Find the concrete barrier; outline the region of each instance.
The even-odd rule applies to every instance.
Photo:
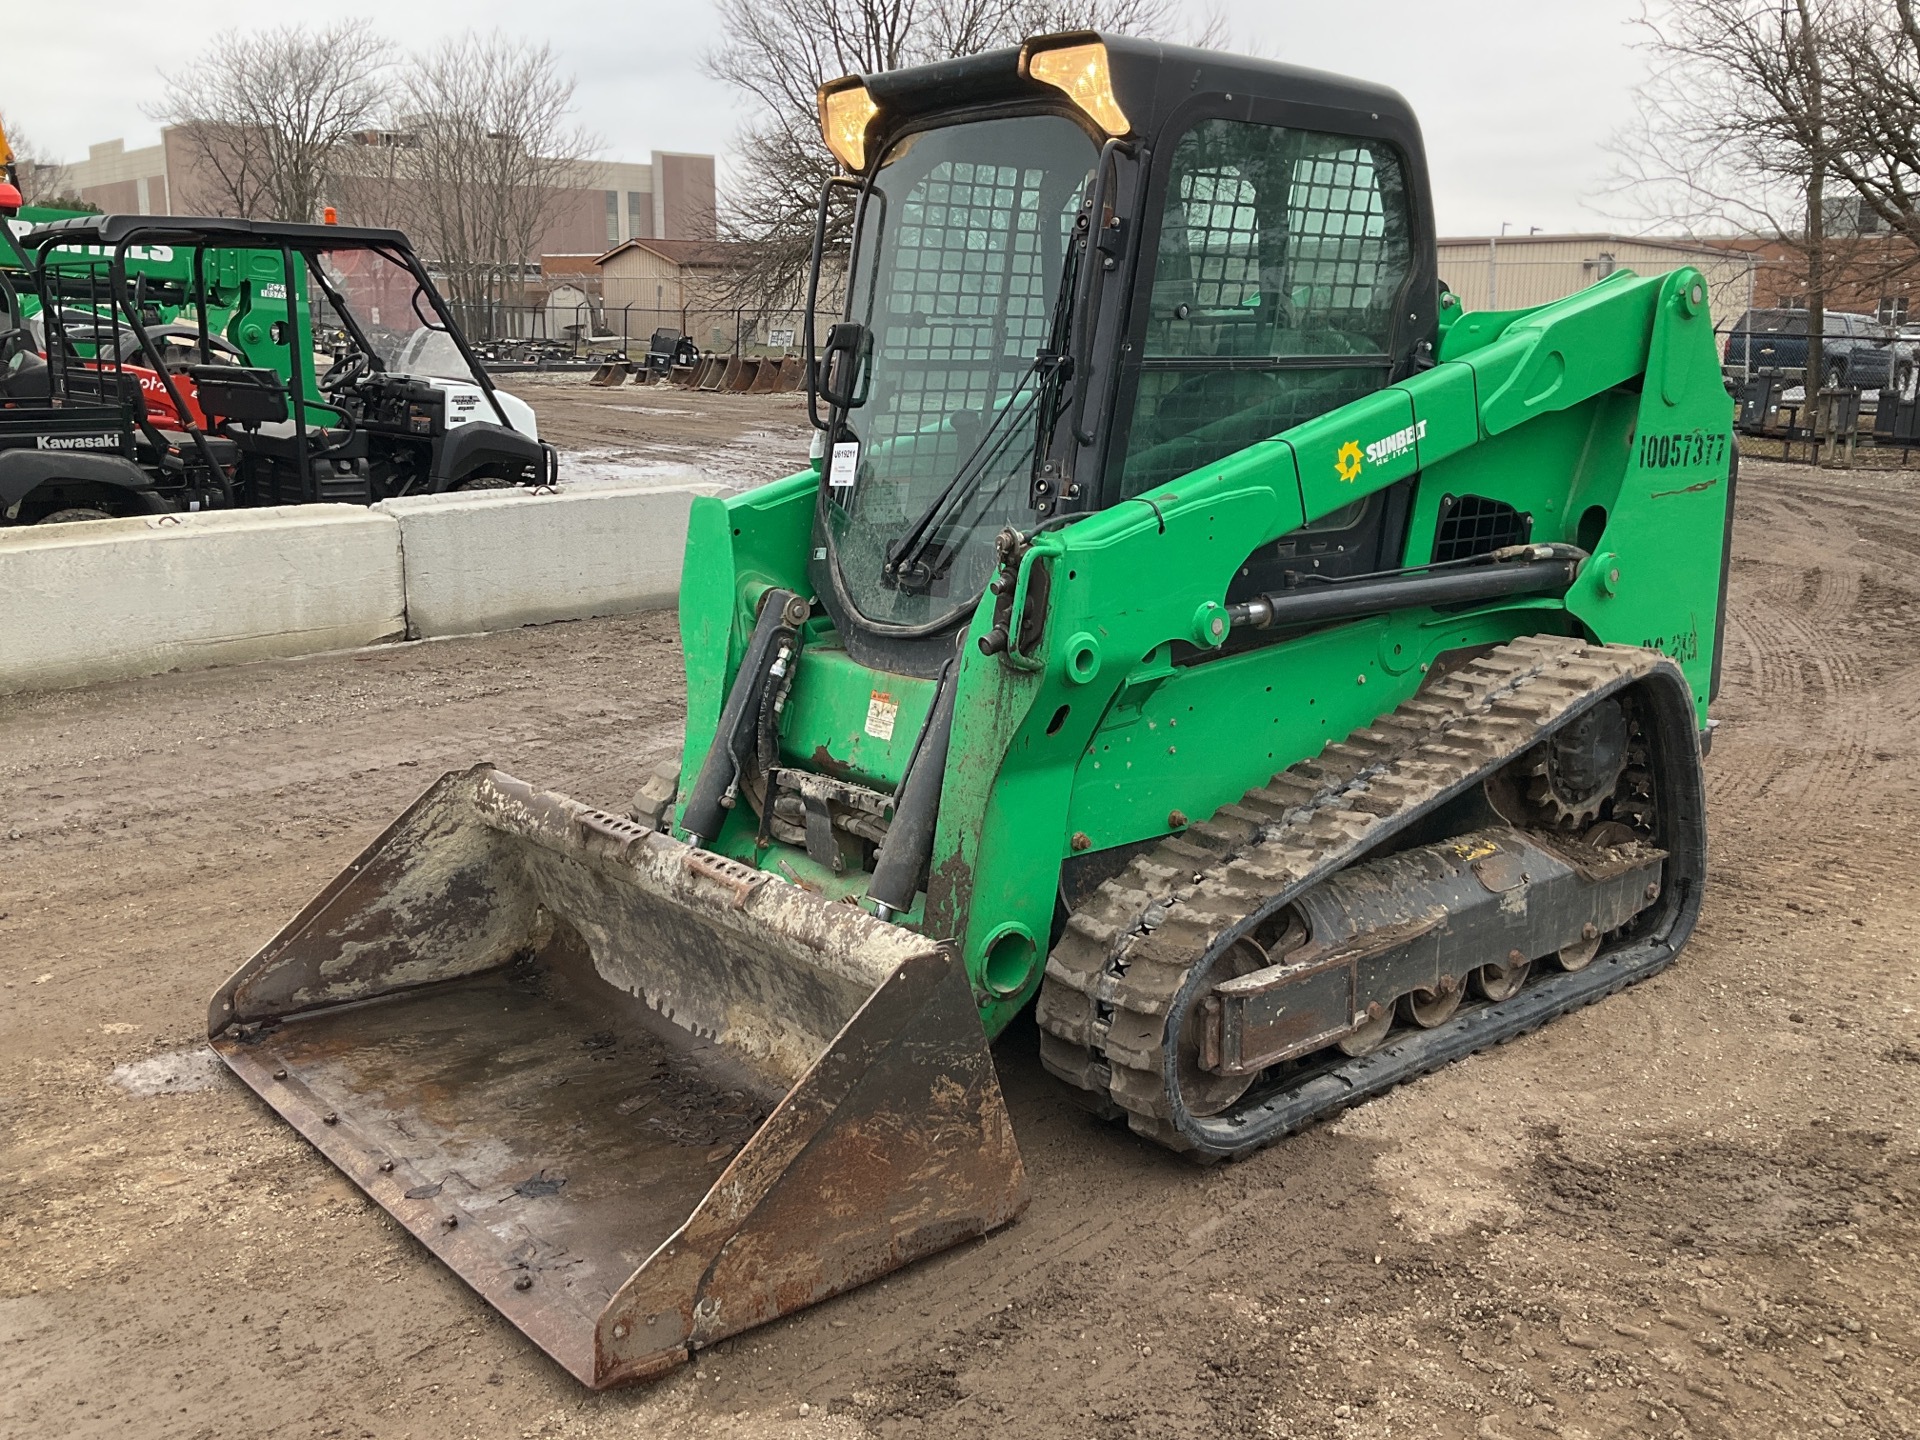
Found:
[[[56,688],[191,668],[357,647],[382,641],[474,633],[533,623],[674,607],[691,499],[722,487],[701,483],[659,484],[658,480],[538,494],[519,489],[407,498],[373,506],[315,505],[0,529],[0,692]]]
[[[520,490],[414,497],[378,503],[372,511],[398,522],[404,566],[409,637],[422,638],[479,632],[532,623],[673,607],[677,598],[688,511],[695,494],[714,493],[718,486],[657,487],[640,485],[530,495]]]
[[[406,630],[399,524],[394,518],[349,505],[313,505],[0,529],[0,691],[53,688],[164,671],[353,647],[398,637]]]

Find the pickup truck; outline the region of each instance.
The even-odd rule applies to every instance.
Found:
[[[1903,393],[1911,390],[1915,371],[1915,348],[1872,316],[1827,310],[1824,317],[1823,383],[1877,391],[1889,384]],[[1728,335],[1724,356],[1726,371],[1737,374],[1778,374],[1804,379],[1809,321],[1807,309],[1751,309],[1742,315]]]

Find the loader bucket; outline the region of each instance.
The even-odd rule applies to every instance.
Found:
[[[588,384],[595,387],[611,387],[623,384],[627,374],[627,365],[623,362],[606,362],[599,365],[589,379]]]
[[[949,948],[767,874],[481,767],[443,777],[214,995],[208,1016],[211,1042],[234,1072],[489,1302],[581,1381],[596,1388],[660,1375],[700,1347],[810,1304],[1012,1220],[1026,1203],[1025,1177],[967,978]]]
[[[776,356],[762,358],[757,372],[748,386],[748,393],[758,394],[771,393],[778,388],[781,373],[788,361],[783,357]]]
[[[725,388],[734,393],[745,393],[750,390],[764,362],[758,357],[741,357],[728,373]]]

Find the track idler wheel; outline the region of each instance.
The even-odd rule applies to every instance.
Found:
[[[1369,1006],[1369,1018],[1336,1043],[1338,1050],[1351,1057],[1358,1058],[1373,1053],[1386,1043],[1394,1026],[1395,1012],[1393,1007],[1377,1005]]]
[[[1436,989],[1417,989],[1402,996],[1398,1002],[1401,1016],[1410,1024],[1422,1029],[1431,1029],[1445,1023],[1458,1009],[1464,994],[1464,987],[1454,976],[1441,976]]]
[[[1237,1102],[1253,1084],[1257,1074],[1230,1075],[1217,1073],[1202,1067],[1201,1053],[1207,1021],[1203,1007],[1195,1005],[1189,1013],[1181,1029],[1176,1057],[1181,1097],[1191,1113],[1203,1116],[1219,1114]],[[1266,950],[1245,936],[1221,952],[1212,963],[1209,974],[1209,986],[1263,969],[1269,963]]]
[[[1516,951],[1512,951],[1505,963],[1487,963],[1474,972],[1472,983],[1475,993],[1491,1002],[1506,1000],[1519,992],[1529,975],[1533,962]]]
[[[1561,948],[1553,958],[1558,968],[1566,972],[1577,972],[1586,968],[1598,954],[1601,944],[1601,936],[1596,932]]]

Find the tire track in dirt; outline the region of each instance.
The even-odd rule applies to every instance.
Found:
[[[1784,492],[1782,481],[1770,472],[1748,478],[1741,488],[1742,512],[1735,527],[1735,567],[1742,581],[1729,595],[1727,653],[1741,663],[1725,667],[1721,712],[1740,731],[1739,764],[1709,766],[1709,793],[1719,805],[1745,803],[1771,796],[1802,797],[1857,780],[1873,762],[1872,693],[1884,673],[1882,637],[1862,627],[1861,598],[1873,591],[1857,541],[1839,520]],[[1791,536],[1791,558],[1780,554],[1782,536]],[[1821,757],[1811,769],[1802,762],[1810,750]]]
[[[941,1440],[945,1437],[1479,1436],[1892,1434],[1920,1423],[1908,1395],[1920,1358],[1920,1059],[1911,1061],[1920,930],[1920,790],[1909,764],[1920,691],[1913,598],[1893,542],[1862,542],[1862,524],[1920,534],[1920,489],[1757,464],[1742,481],[1721,729],[1710,762],[1714,866],[1701,928],[1680,963],[1654,980],[1237,1164],[1199,1171],[1075,1110],[1038,1069],[1030,1028],[1015,1027],[995,1051],[1036,1200],[1016,1226],[727,1344],[650,1390],[587,1397],[237,1084],[137,1100],[108,1079],[115,1066],[194,1044],[211,988],[442,769],[481,758],[595,803],[617,803],[675,740],[682,707],[670,619],[608,621],[0,702],[0,838],[0,958],[0,1431],[54,1435],[539,1435],[545,1440]]]
[[[1754,687],[1738,704],[1727,707],[1751,739],[1771,748],[1767,763],[1727,774],[1710,773],[1716,799],[1765,798],[1782,786],[1790,796],[1857,776],[1869,748],[1870,724],[1862,701],[1870,685],[1846,650],[1832,644],[1829,636],[1796,612],[1794,599],[1755,596],[1729,606],[1728,625],[1736,643],[1757,660],[1746,676]],[[1811,770],[1797,761],[1811,747],[1822,757]]]

